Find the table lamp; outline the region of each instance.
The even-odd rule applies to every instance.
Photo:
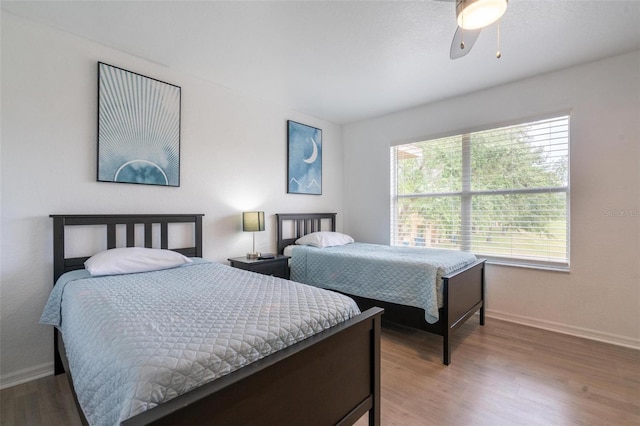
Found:
[[[248,232],[253,232],[253,250],[246,255],[247,259],[256,259],[261,255],[255,251],[255,232],[260,231],[265,231],[264,211],[254,211],[252,212],[243,212],[243,231]]]

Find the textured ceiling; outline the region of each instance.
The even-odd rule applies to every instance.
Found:
[[[470,54],[453,62],[449,58],[449,48],[455,29],[455,2],[426,0],[417,2],[389,1],[297,1],[220,2],[208,1],[48,1],[44,2],[2,1],[3,11],[35,20],[234,90],[244,95],[272,102],[336,123],[346,123],[384,114],[609,56],[640,49],[640,1],[511,0],[500,25],[502,59],[496,59],[497,29],[495,25],[484,30]]]

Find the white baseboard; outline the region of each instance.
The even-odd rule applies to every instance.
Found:
[[[47,363],[10,373],[0,377],[0,389],[4,389],[44,377],[49,376],[54,374],[54,367],[53,362]]]
[[[515,323],[551,331],[592,340],[630,348],[640,350],[640,340],[618,335],[610,334],[584,328],[571,326],[559,323],[527,317],[486,310],[484,314],[488,317]]]

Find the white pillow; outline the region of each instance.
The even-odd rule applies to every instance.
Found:
[[[314,232],[297,239],[295,243],[299,245],[307,245],[321,248],[326,247],[343,245],[353,243],[354,239],[348,235],[337,232],[323,231],[318,232]]]
[[[293,253],[293,249],[297,246],[293,245],[287,245],[283,250],[283,255],[287,256],[292,257]]]
[[[138,247],[128,247],[111,249],[98,253],[88,259],[85,263],[85,267],[92,276],[145,272],[172,268],[184,264],[193,262],[192,260],[175,251],[159,249],[154,249]]]

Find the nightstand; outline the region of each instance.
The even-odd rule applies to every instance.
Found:
[[[289,256],[279,255],[275,255],[275,257],[270,259],[248,259],[245,257],[229,258],[230,265],[233,267],[250,271],[266,275],[271,275],[282,278],[289,279],[289,268],[288,264]]]

